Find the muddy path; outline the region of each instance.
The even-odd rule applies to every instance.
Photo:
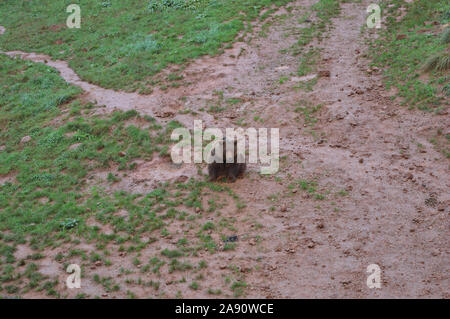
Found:
[[[369,61],[364,58],[365,47],[360,29],[365,22],[366,9],[370,1],[364,0],[360,3],[344,3],[339,18],[333,19],[333,27],[325,41],[311,45],[322,49],[317,69],[329,71],[329,76],[321,77],[309,92],[295,87],[301,82],[317,76],[313,74],[299,79],[296,75],[299,59],[288,51],[297,41],[295,30],[303,25],[298,23],[298,17],[315,1],[296,1],[288,18],[275,20],[268,33],[249,42],[238,42],[221,56],[202,58],[186,68],[183,73],[191,85],[162,92],[157,90],[148,96],[107,90],[80,80],[64,61],[52,61],[45,56],[20,52],[6,52],[27,59],[46,63],[60,71],[63,79],[84,89],[88,99],[106,105],[108,109],[135,109],[143,113],[179,120],[188,127],[193,127],[193,119],[204,119],[205,125],[222,128],[239,126],[243,123],[250,127],[280,127],[280,152],[283,157],[277,176],[260,177],[257,166],[250,166],[247,176],[231,186],[247,205],[243,212],[247,218],[237,226],[237,235],[248,234],[253,236],[241,236],[235,252],[215,255],[208,260],[211,283],[220,280],[220,268],[233,262],[245,273],[247,285],[246,297],[307,298],[449,297],[449,239],[448,235],[450,194],[449,161],[428,141],[433,131],[450,126],[450,117],[408,110],[392,100],[383,85],[381,73],[366,73]],[[376,263],[382,268],[382,289],[368,290],[366,267]],[[323,105],[315,115],[316,122],[313,126],[293,110],[305,101],[313,105]],[[217,91],[223,92],[223,99],[239,99],[239,103],[230,105],[220,114],[203,111],[209,105],[220,102]],[[299,180],[316,182],[316,193],[288,187]],[[136,174],[145,174],[146,163],[141,163]],[[133,192],[131,180],[121,186]],[[195,111],[197,115],[179,113],[185,109]],[[192,292],[192,297],[210,297],[205,294]],[[167,114],[159,114],[163,108]]]
[[[291,125],[292,113],[277,112],[279,120],[285,122],[281,149],[288,155],[288,162],[282,173],[306,179],[315,177],[323,190],[345,189],[348,196],[328,196],[328,202],[314,201],[309,195],[295,193],[280,200],[278,212],[268,213],[264,208],[253,205],[253,209],[265,213],[265,225],[270,225],[265,233],[265,240],[260,249],[266,253],[262,272],[253,280],[266,289],[266,296],[289,298],[294,297],[448,297],[448,208],[450,203],[448,161],[428,141],[430,130],[450,125],[448,115],[436,116],[408,110],[391,101],[389,92],[384,91],[380,74],[367,75],[367,62],[361,55],[366,49],[359,29],[365,21],[365,9],[369,3],[364,0],[362,4],[343,4],[340,17],[333,21],[334,28],[322,46],[320,68],[330,72],[330,77],[320,78],[313,91],[301,97],[324,104],[314,130],[322,137],[311,139],[301,138],[297,125]],[[366,287],[366,267],[374,262],[383,269],[383,289],[371,290]],[[267,189],[286,188],[287,181],[282,181],[283,187],[272,180],[263,186],[245,185],[243,189],[259,189],[247,202],[253,203],[266,201]],[[436,198],[436,205],[426,206],[430,198]],[[296,155],[302,159],[302,167],[295,163]],[[292,145],[299,147],[299,151],[290,152]],[[256,288],[254,296],[260,296],[260,290]],[[418,144],[424,145],[424,149],[418,149]]]

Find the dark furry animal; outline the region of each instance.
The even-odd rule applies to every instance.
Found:
[[[234,141],[234,163],[227,163],[227,157],[226,142],[225,138],[221,141],[223,149],[223,163],[216,162],[217,158],[215,153],[215,149],[212,150],[211,154],[214,158],[214,162],[208,165],[209,181],[213,181],[220,177],[225,177],[231,181],[231,182],[235,182],[238,177],[243,175],[246,169],[246,163],[238,163],[237,140]]]

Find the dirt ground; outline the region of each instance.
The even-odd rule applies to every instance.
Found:
[[[63,61],[52,61],[47,57],[30,53],[10,52],[31,60],[45,62],[59,70],[63,78],[85,90],[85,98],[106,106],[106,110],[117,108],[153,115],[164,121],[175,119],[192,129],[194,119],[202,118],[205,125],[222,128],[237,126],[235,118],[243,118],[249,127],[280,127],[280,156],[286,156],[276,177],[260,177],[257,165],[250,165],[247,176],[229,185],[247,205],[244,212],[247,221],[236,226],[241,240],[236,250],[207,257],[210,271],[206,281],[217,282],[221,267],[233,261],[244,272],[249,268],[256,269],[246,274],[247,298],[449,298],[449,220],[450,186],[449,161],[428,141],[438,127],[450,127],[450,118],[445,110],[438,115],[408,109],[391,98],[394,93],[385,90],[380,72],[366,73],[369,61],[365,57],[364,37],[376,35],[361,32],[361,26],[365,23],[367,6],[372,2],[364,0],[360,3],[343,3],[341,14],[334,20],[326,40],[310,45],[321,49],[318,71],[329,71],[329,76],[321,76],[309,92],[294,87],[306,79],[292,76],[298,69],[298,57],[285,53],[298,39],[292,30],[299,26],[298,18],[314,1],[297,1],[293,3],[293,18],[275,19],[266,37],[255,37],[251,42],[238,42],[218,57],[205,57],[192,63],[181,72],[190,85],[144,95],[107,90],[82,81]],[[175,179],[182,175],[196,176],[196,170],[186,166],[176,170],[156,160],[139,166],[138,172],[121,182],[120,188],[133,192],[135,182],[150,170],[161,180]],[[229,108],[217,118],[200,110],[215,99],[214,91],[223,91],[226,98],[238,98],[246,102]],[[320,191],[331,194],[320,202],[306,192],[291,192],[287,186],[296,179],[316,180]],[[302,100],[324,105],[315,115],[314,132],[294,110],[298,102]],[[366,268],[371,264],[377,264],[381,267],[382,289],[368,289]],[[183,292],[183,297],[210,297],[203,292]],[[198,111],[198,117],[178,112],[187,108]],[[256,241],[243,235],[249,233],[258,234],[261,239]],[[267,199],[273,193],[278,193],[275,201]],[[151,190],[151,182],[147,189],[141,185],[139,191]],[[255,230],[255,224],[263,224],[263,229]],[[345,196],[334,195],[345,189]],[[147,292],[143,291],[136,295],[143,298]],[[288,80],[281,84],[279,79],[284,76]],[[254,120],[257,115],[264,123]],[[169,286],[164,289],[172,296]]]

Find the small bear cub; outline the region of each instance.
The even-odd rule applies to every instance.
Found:
[[[213,157],[212,162],[208,165],[209,181],[213,181],[220,177],[225,177],[232,182],[235,182],[237,178],[243,175],[246,169],[246,163],[238,163],[238,159],[242,159],[241,158],[238,153],[237,148],[237,141],[235,138],[233,145],[234,145],[233,150],[227,151],[227,142],[226,138],[225,138],[217,143],[222,143],[223,157],[217,156],[221,154],[216,154],[216,150],[214,147],[211,152],[211,156]],[[233,162],[227,160],[227,154],[230,159],[233,158]]]

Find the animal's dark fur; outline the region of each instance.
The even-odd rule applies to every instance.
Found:
[[[224,137],[223,144],[223,163],[212,162],[212,163],[208,165],[209,180],[213,181],[220,177],[225,177],[232,182],[236,181],[238,177],[243,175],[246,169],[246,163],[238,163],[237,142],[235,139],[234,144],[234,163],[227,163],[226,154],[226,141]],[[211,155],[215,157],[215,151],[213,148]]]

